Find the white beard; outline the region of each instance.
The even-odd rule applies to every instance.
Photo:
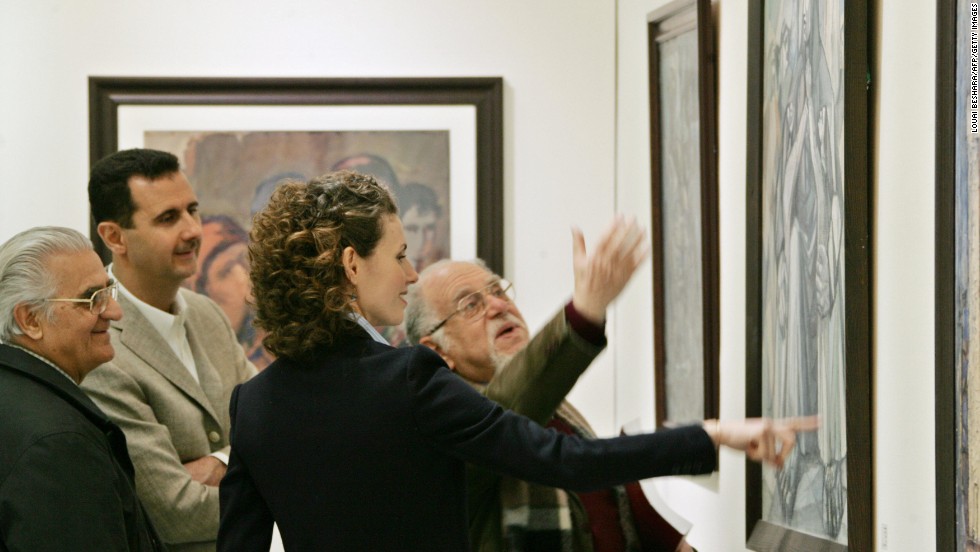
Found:
[[[495,374],[500,374],[503,370],[517,354],[517,353],[506,354],[497,352],[493,347],[491,342],[490,354],[490,358],[495,370]]]

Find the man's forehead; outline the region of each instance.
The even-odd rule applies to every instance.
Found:
[[[467,262],[455,262],[445,266],[431,282],[435,296],[444,301],[455,302],[469,294],[479,290],[499,279],[495,274],[475,264]]]
[[[130,177],[128,183],[132,194],[132,198],[136,211],[145,210],[151,217],[170,209],[183,209],[190,205],[198,203],[197,197],[183,173],[176,172],[160,176],[152,179],[141,175],[134,175]]]
[[[57,292],[62,295],[84,295],[86,291],[99,289],[107,285],[109,278],[97,255],[92,251],[66,253],[62,252],[52,254],[47,263],[47,267],[56,282]]]

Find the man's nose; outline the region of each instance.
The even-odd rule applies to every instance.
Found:
[[[507,299],[490,294],[486,294],[484,297],[487,307],[486,316],[492,318],[508,311],[510,303]]]
[[[110,298],[105,310],[99,315],[105,319],[118,321],[122,318],[123,314],[120,306],[116,299],[110,297]]]
[[[203,230],[200,218],[190,213],[185,213],[181,237],[186,241],[202,238]]]

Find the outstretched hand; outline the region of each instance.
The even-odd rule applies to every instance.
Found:
[[[573,264],[575,284],[573,296],[573,304],[576,310],[589,321],[598,324],[604,321],[607,307],[619,294],[628,282],[635,271],[650,253],[650,246],[642,228],[634,220],[618,215],[601,237],[591,256],[587,256],[584,236],[579,229],[573,227]]]
[[[704,422],[705,429],[716,445],[722,445],[745,452],[750,459],[771,464],[778,468],[782,468],[786,459],[796,444],[796,433],[814,431],[819,428],[819,418],[815,416],[779,419],[755,418],[738,421],[728,421],[708,420]]]

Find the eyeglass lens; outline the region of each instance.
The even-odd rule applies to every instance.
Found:
[[[115,284],[94,293],[91,299],[91,309],[94,314],[102,314],[107,309],[110,299],[115,299],[117,296],[117,288]]]
[[[487,296],[492,296],[507,301],[511,300],[510,293],[513,285],[506,281],[502,280],[492,284],[481,290],[473,293],[461,300],[458,309],[465,318],[471,318],[476,317],[485,312],[487,307]]]

